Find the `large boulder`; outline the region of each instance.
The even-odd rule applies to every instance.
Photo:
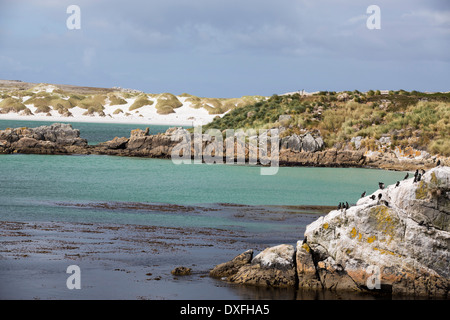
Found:
[[[450,205],[450,167],[439,167],[426,172],[420,182],[414,182],[413,178],[402,181],[398,187],[394,185],[375,191],[375,201],[369,195],[359,200],[356,205],[346,210],[334,210],[307,226],[305,233],[306,241],[297,244],[297,269],[300,287],[311,287],[319,283],[324,288],[363,291],[370,289],[386,291],[396,294],[439,296],[447,296],[450,286],[450,255],[449,251],[450,239],[449,225]],[[380,193],[381,201],[377,200]]]
[[[48,154],[68,153],[67,148],[86,148],[88,145],[86,139],[80,138],[80,133],[78,129],[73,129],[70,124],[55,123],[49,126],[42,126],[35,128],[24,128],[8,129],[0,131],[0,153],[25,153]]]
[[[241,267],[245,265],[250,263],[253,257],[253,250],[251,249],[240,254],[231,260],[227,262],[220,264],[213,268],[210,272],[211,277],[219,278],[228,277],[233,275],[237,273]]]
[[[283,244],[273,247],[267,248],[252,259],[251,262],[236,264],[235,258],[224,265],[233,265],[233,270],[227,275],[224,274],[229,282],[251,285],[273,287],[294,287],[296,283],[295,256],[295,248],[291,245]],[[225,268],[223,263],[210,271],[217,276],[216,270]],[[239,260],[243,262],[247,260],[248,254],[244,255]]]
[[[59,123],[55,123],[49,126],[42,126],[32,129],[28,129],[32,131],[32,138],[38,140],[54,142],[56,145],[63,146],[70,146],[74,145],[79,146],[83,146],[87,145],[87,140],[80,138],[80,131],[77,129],[73,129],[70,124]]]

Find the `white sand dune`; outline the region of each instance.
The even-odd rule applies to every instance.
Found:
[[[173,113],[165,115],[159,114],[156,109],[157,99],[149,95],[148,100],[153,101],[153,105],[145,105],[137,109],[130,111],[129,109],[138,97],[126,98],[127,104],[117,105],[110,105],[109,99],[107,100],[103,111],[105,115],[101,116],[96,113],[93,115],[85,115],[86,109],[78,107],[74,107],[68,110],[73,115],[69,117],[59,114],[57,110],[52,110],[48,113],[36,113],[37,108],[32,104],[27,104],[27,100],[31,97],[23,97],[22,102],[34,115],[26,115],[21,112],[18,113],[12,112],[5,114],[0,114],[0,120],[33,120],[44,121],[67,122],[88,122],[111,123],[125,123],[157,125],[191,126],[195,123],[204,125],[210,122],[217,116],[223,117],[226,113],[210,115],[207,110],[203,108],[195,108],[191,107],[191,102],[186,101],[187,98],[179,96],[177,98],[183,104],[180,108],[175,108]],[[57,88],[53,86],[40,86],[32,92],[52,92]],[[119,108],[121,112],[115,112]]]

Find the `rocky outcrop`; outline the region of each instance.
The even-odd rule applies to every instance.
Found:
[[[347,279],[345,289],[364,290],[371,286],[371,281],[378,280],[379,288],[397,294],[404,294],[438,296],[447,296],[450,286],[450,254],[449,250],[450,240],[449,224],[450,206],[450,167],[440,167],[428,171],[419,182],[413,182],[413,178],[401,182],[398,187],[392,185],[385,189],[375,192],[376,200],[371,200],[370,195],[359,200],[357,205],[346,210],[333,211],[308,226],[305,233],[306,242],[297,245],[298,254],[297,267],[303,270],[313,267],[309,261],[302,262],[301,256],[309,254],[314,265],[314,273],[321,286],[328,289],[340,288],[343,284],[333,279]],[[298,282],[303,286],[301,277]],[[381,202],[377,199],[381,194]]]
[[[251,249],[240,254],[231,260],[227,262],[218,265],[210,271],[210,276],[217,278],[222,278],[231,276],[237,273],[241,267],[250,263],[253,257],[253,250]]]
[[[437,167],[425,173],[420,181],[414,183],[414,178],[402,181],[398,186],[393,185],[378,190],[373,194],[360,199],[356,205],[346,210],[334,210],[307,226],[303,240],[297,242],[294,261],[288,259],[293,250],[286,245],[266,249],[231,275],[226,276],[227,281],[248,284],[271,286],[295,286],[300,289],[346,291],[436,297],[449,297],[450,283],[450,167]]]
[[[274,247],[267,248],[252,259],[248,259],[251,251],[247,251],[239,255],[229,262],[216,266],[210,273],[211,276],[225,278],[231,282],[242,284],[262,286],[283,287],[290,287],[295,286],[296,282],[295,261],[295,248],[291,245],[282,244]]]
[[[322,150],[324,146],[324,140],[319,136],[314,137],[309,133],[301,135],[293,134],[289,136],[282,138],[280,142],[280,150],[288,149],[294,152],[314,152]]]
[[[73,129],[70,124],[55,123],[50,126],[43,126],[35,128],[24,128],[8,129],[0,131],[0,153],[26,153],[49,154],[72,153],[77,150],[81,150],[88,147],[87,140],[80,138],[80,133],[78,129]]]
[[[231,159],[241,163],[249,163],[251,159],[256,159],[255,164],[272,164],[272,148],[278,147],[278,165],[283,166],[312,166],[335,167],[368,167],[398,170],[414,170],[418,168],[431,168],[435,166],[437,158],[428,156],[410,158],[397,150],[370,152],[364,149],[354,150],[343,148],[324,149],[324,144],[323,140],[318,132],[287,136],[280,139],[278,146],[272,144],[270,129],[259,132],[259,136],[237,131],[231,136],[222,137],[226,132],[218,133],[218,135],[193,133],[185,129],[178,127],[169,128],[165,133],[150,135],[148,130],[132,130],[129,138],[121,137],[95,145],[88,145],[86,140],[79,137],[80,133],[69,125],[56,123],[50,126],[44,126],[32,129],[26,128],[9,129],[0,131],[0,153],[72,154],[94,154],[145,157],[173,159],[171,153],[191,159],[196,155],[202,160],[216,158],[228,163],[227,147],[231,145],[234,149],[231,153]],[[441,163],[447,163],[449,159],[441,158]],[[360,141],[356,138],[354,143],[359,145]]]

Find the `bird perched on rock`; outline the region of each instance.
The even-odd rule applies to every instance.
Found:
[[[384,189],[384,185],[385,186],[383,182],[379,182],[379,187],[380,189]]]
[[[376,198],[375,194],[374,196],[373,194],[370,198],[373,200],[377,199]]]
[[[338,209],[339,210],[341,210],[342,206],[341,202],[339,202]]]
[[[381,200],[381,203],[387,207],[389,207],[389,203],[385,200],[383,200],[385,199]]]
[[[348,202],[346,202],[345,209],[349,209],[349,205]]]
[[[381,200],[382,196],[381,192],[379,195],[378,193],[378,200]]]
[[[440,166],[441,162],[439,158],[436,164],[436,167]]]
[[[366,191],[365,191],[361,194],[361,198],[365,197],[366,193]]]
[[[397,181],[396,185],[394,186],[397,187],[398,187],[400,183],[400,181]]]
[[[419,173],[417,177],[417,182],[421,181],[422,174]]]
[[[408,179],[409,175],[409,173],[407,173],[404,178],[404,180]]]
[[[416,179],[419,173],[418,169],[416,169],[414,176]]]

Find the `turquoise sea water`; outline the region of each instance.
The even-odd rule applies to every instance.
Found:
[[[378,189],[378,182],[382,181],[387,185],[392,184],[403,177],[405,173],[372,169],[342,168],[281,167],[276,175],[268,176],[260,175],[260,168],[256,166],[221,164],[188,164],[174,165],[171,160],[91,155],[87,156],[35,155],[0,155],[0,218],[5,219],[49,216],[62,218],[65,212],[78,209],[54,204],[62,203],[84,204],[92,202],[123,202],[156,203],[186,205],[211,205],[222,203],[253,205],[303,206],[308,205],[335,206],[340,202],[356,203],[363,191],[369,194]],[[115,136],[127,136],[137,125],[77,123],[72,125],[80,130],[82,136],[89,136],[91,141],[104,141]],[[30,127],[45,124],[32,122],[0,121],[0,128],[24,126]],[[151,132],[165,131],[167,127],[151,127]]]
[[[206,276],[214,265],[227,261],[248,248],[259,249],[283,243],[294,244],[302,238],[306,226],[328,211],[319,212],[304,206],[336,206],[340,202],[356,203],[363,191],[369,194],[377,190],[379,180],[389,185],[403,178],[405,173],[371,169],[337,168],[281,167],[275,176],[261,176],[259,167],[241,165],[173,164],[171,160],[93,155],[14,155],[0,155],[0,225],[3,237],[0,241],[0,298],[81,299],[115,298],[124,299],[148,298],[163,299],[259,299],[300,299],[289,292],[255,290],[230,287]],[[131,130],[148,126],[84,123],[72,123],[74,128],[80,129],[82,137],[93,143],[109,140],[117,136],[128,137]],[[90,284],[76,294],[65,286],[65,268],[72,263],[80,264]],[[169,271],[180,265],[192,266],[198,272],[185,280],[175,279]],[[9,127],[34,127],[52,122],[0,121],[0,130]],[[127,233],[125,225],[154,228],[160,232],[155,236],[149,231],[143,234]],[[150,133],[164,132],[167,126],[150,126]],[[156,237],[155,253],[146,249],[152,237]],[[150,282],[148,274],[161,280]],[[111,225],[122,226],[118,230],[108,229]],[[111,292],[111,283],[121,288]],[[73,256],[92,257],[73,260]],[[179,248],[174,254],[169,248]]]
[[[85,139],[87,139],[89,144],[95,144],[111,140],[115,137],[130,137],[130,131],[138,128],[144,130],[148,127],[150,128],[150,134],[155,134],[160,132],[164,132],[170,127],[163,125],[154,125],[132,124],[110,123],[100,123],[78,122],[64,122],[71,124],[73,128],[80,130],[80,136]],[[28,127],[32,128],[45,125],[50,125],[56,121],[36,121],[14,120],[0,120],[0,131],[9,128]]]

